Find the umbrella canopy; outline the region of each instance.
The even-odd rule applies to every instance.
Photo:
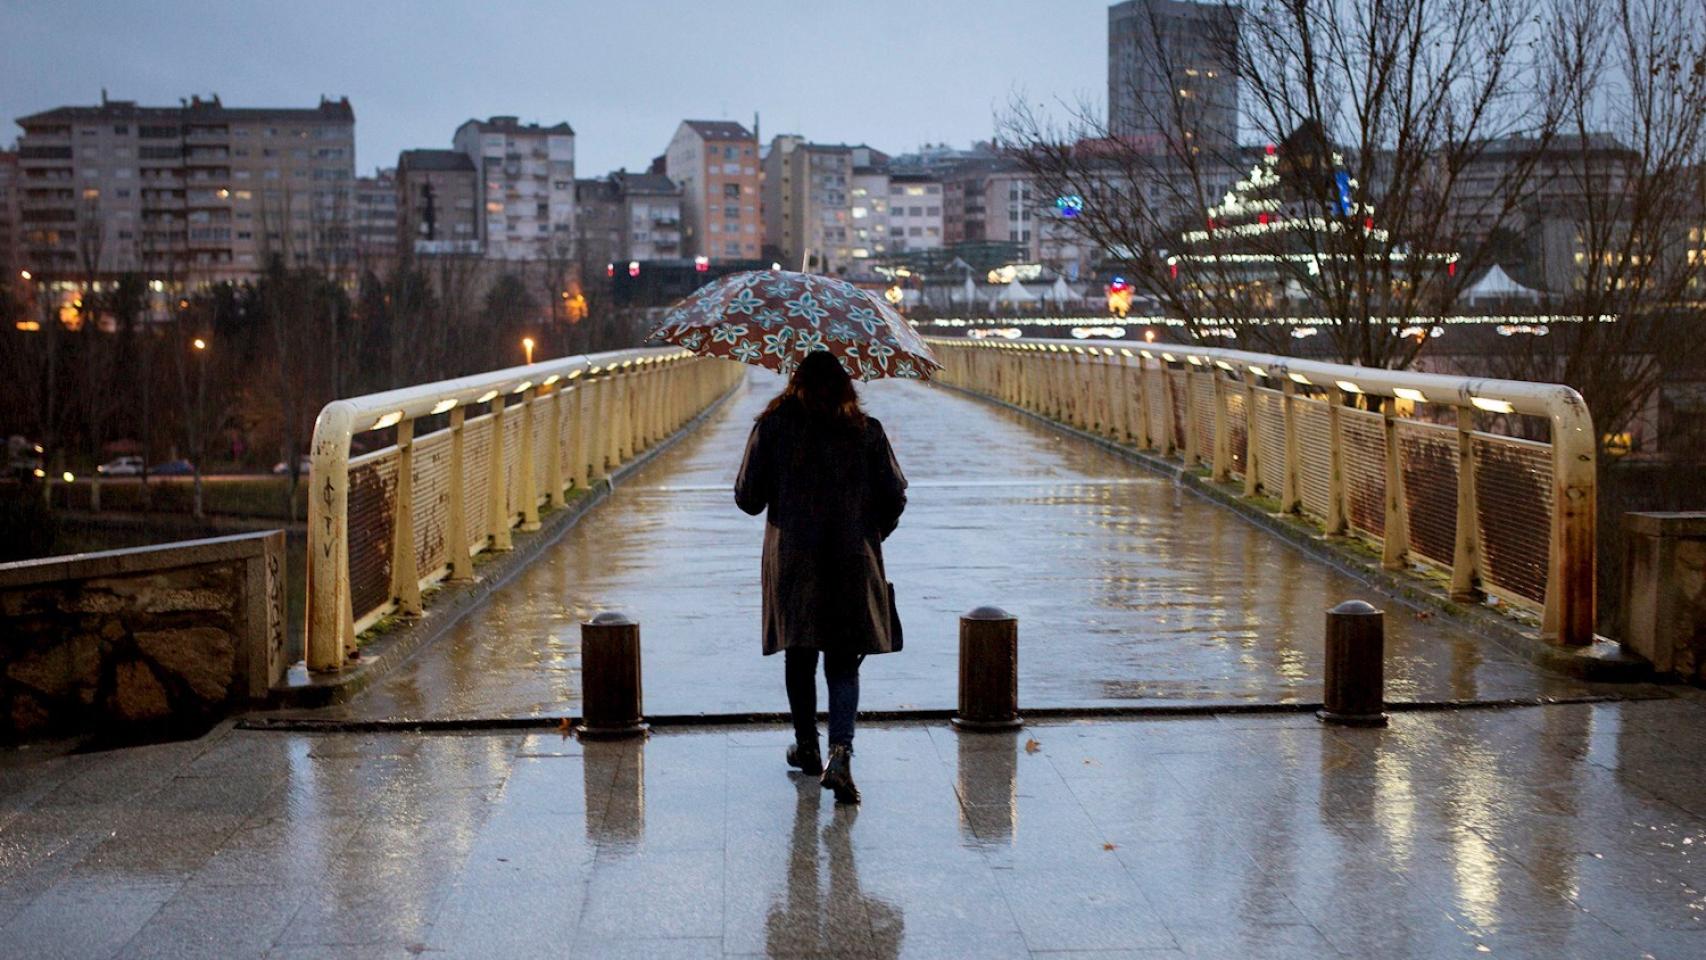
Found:
[[[731,275],[698,290],[671,309],[650,338],[677,344],[702,355],[722,357],[789,373],[806,353],[822,350],[835,354],[851,377],[864,381],[887,377],[926,379],[941,365],[911,325],[884,302],[847,282],[830,277],[785,271],[749,271]]]

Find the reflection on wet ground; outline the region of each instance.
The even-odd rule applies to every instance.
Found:
[[[658,733],[648,741],[580,744],[553,734],[315,735],[220,731],[200,741],[33,760],[19,752],[0,756],[0,956],[103,958],[410,957],[1051,957],[1055,951],[1137,951],[1141,957],[1292,958],[1698,958],[1706,954],[1706,700],[1692,699],[1400,714],[1387,731],[1329,729],[1306,717],[1255,716],[1036,724],[1012,734],[957,734],[946,725],[874,725],[860,730],[856,768],[866,803],[845,809],[782,766],[783,728],[739,727]]]
[[[1032,706],[1156,703],[1294,702],[1319,699],[1323,610],[1341,600],[1361,596],[1388,607],[1388,684],[1392,700],[1476,699],[1581,692],[1574,682],[1544,675],[1493,644],[1398,606],[1231,514],[1112,454],[1008,412],[948,391],[909,382],[880,382],[863,387],[870,412],[882,419],[912,484],[909,509],[885,553],[909,636],[906,652],[866,661],[862,703],[868,710],[955,705],[958,615],[991,602],[1021,617],[1021,700]],[[660,714],[783,710],[780,661],[759,656],[759,554],[763,522],[736,511],[730,491],[750,422],[781,381],[756,370],[741,394],[698,432],[652,463],[448,635],[341,711],[356,717],[478,717],[573,713],[578,707],[578,621],[601,609],[623,609],[642,623],[647,710]]]

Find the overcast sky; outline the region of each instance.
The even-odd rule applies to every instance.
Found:
[[[103,86],[112,98],[169,106],[194,93],[217,93],[230,106],[310,106],[322,95],[350,97],[357,117],[357,171],[394,165],[399,149],[448,146],[456,125],[469,118],[513,113],[525,121],[570,122],[577,134],[577,173],[592,177],[619,167],[642,168],[663,149],[681,118],[730,119],[749,124],[758,110],[764,139],[786,131],[829,142],[865,142],[890,152],[906,152],[927,141],[963,145],[991,137],[994,113],[1020,90],[1032,100],[1106,96],[1106,0],[899,0],[752,2],[704,0],[487,0],[203,2],[199,0],[0,0],[0,144],[17,137],[16,117],[57,106],[97,103]]]

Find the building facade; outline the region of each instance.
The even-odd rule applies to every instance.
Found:
[[[756,136],[739,123],[725,121],[685,120],[678,127],[665,153],[665,173],[682,191],[682,232],[684,255],[717,258],[758,258],[763,241],[760,208],[759,163]]]
[[[630,260],[655,260],[679,258],[683,256],[682,220],[683,216],[683,191],[670,178],[662,174],[617,172],[610,178],[617,183],[623,202],[623,225],[621,237],[624,255]]]
[[[890,251],[895,253],[937,249],[943,247],[943,185],[935,175],[924,173],[890,173],[888,188],[888,234]]]
[[[890,175],[885,167],[870,165],[860,165],[853,168],[851,184],[849,216],[850,232],[849,239],[850,253],[856,265],[861,261],[879,261],[889,252],[889,197]]]
[[[19,252],[18,240],[20,191],[18,187],[19,172],[18,155],[15,151],[0,150],[0,282],[12,283],[20,279],[19,272],[24,269]]]
[[[853,258],[850,194],[853,176],[853,147],[811,143],[787,134],[773,139],[764,161],[763,200],[766,242],[777,249],[786,267],[828,273],[847,272]]]
[[[477,199],[481,227],[479,232],[486,258],[505,260],[569,259],[574,256],[575,210],[574,132],[567,122],[548,126],[521,123],[515,116],[495,116],[485,120],[468,120],[457,129],[453,139],[454,149],[468,157],[476,171]]]
[[[1108,127],[1114,137],[1154,140],[1157,147],[1182,140],[1197,149],[1227,151],[1236,145],[1239,119],[1237,80],[1233,69],[1241,14],[1232,4],[1189,2],[1185,0],[1128,0],[1108,7]]]
[[[175,107],[149,107],[104,97],[101,105],[58,108],[20,118],[19,164],[22,181],[20,212],[23,259],[41,283],[68,283],[132,270],[189,283],[243,280],[254,276],[267,257],[333,266],[346,262],[351,252],[348,224],[354,181],[354,113],[347,99],[322,101],[313,109],[228,108],[217,99],[192,98]]]
[[[473,161],[465,154],[454,150],[417,149],[404,151],[399,155],[396,178],[398,245],[416,255],[477,255],[482,251],[479,176]]]
[[[357,177],[354,183],[354,202],[351,229],[357,262],[366,270],[384,271],[395,260],[399,247],[399,214],[396,169],[382,167],[371,177]]]

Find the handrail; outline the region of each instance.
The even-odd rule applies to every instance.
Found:
[[[304,656],[311,671],[340,670],[355,652],[357,632],[391,611],[421,613],[421,589],[439,578],[471,578],[473,553],[510,548],[510,528],[537,529],[540,506],[564,506],[569,490],[586,491],[600,476],[677,430],[736,383],[739,365],[697,357],[678,347],[630,349],[574,356],[329,402],[318,415],[310,448],[307,603]],[[396,444],[351,459],[350,446],[355,433],[396,427]],[[417,419],[448,413],[448,425],[421,438],[413,435]],[[352,475],[357,478],[359,528],[352,532]],[[362,551],[356,581],[352,581],[351,543]],[[415,490],[428,483],[430,501],[417,510]],[[416,463],[415,447],[426,445],[431,455],[427,464]],[[485,447],[482,455],[464,457],[465,441]],[[468,417],[468,407],[490,404],[490,414]]]
[[[1318,518],[1328,535],[1355,533],[1382,544],[1384,565],[1398,570],[1419,559],[1449,571],[1454,598],[1480,597],[1483,586],[1519,606],[1539,606],[1542,635],[1560,644],[1583,645],[1594,642],[1595,566],[1595,438],[1591,417],[1579,393],[1565,385],[1371,368],[1211,347],[1165,345],[1146,341],[1000,340],[925,338],[945,356],[944,380],[1144,448],[1177,454],[1191,467],[1209,455],[1211,476],[1220,482],[1242,476],[1245,495],[1278,496],[1283,512],[1301,512],[1305,465],[1327,474],[1324,515]],[[1420,468],[1406,452],[1399,426],[1427,423],[1400,415],[1400,407],[1430,403],[1455,408],[1457,433],[1452,557],[1420,556],[1411,549],[1407,476]],[[1533,561],[1519,531],[1479,508],[1480,469],[1503,471],[1486,481],[1490,494],[1507,494],[1496,482],[1550,495],[1543,598],[1538,599],[1499,581],[1493,567]],[[1344,433],[1364,429],[1344,414],[1351,396],[1364,395],[1363,405],[1380,411],[1385,449],[1376,448],[1360,433],[1359,463],[1381,460],[1384,508],[1377,535],[1350,522],[1353,489]],[[1475,431],[1474,411],[1542,417],[1550,424],[1550,440],[1538,448]],[[1278,407],[1284,437],[1258,443],[1261,418],[1254,414],[1259,392]],[[1325,414],[1325,450],[1304,449],[1302,421],[1315,413]],[[1521,458],[1549,451],[1549,490],[1521,468]],[[1436,528],[1446,523],[1435,498],[1422,500],[1419,520]],[[1282,441],[1283,466],[1259,470],[1263,447]],[[1496,443],[1513,464],[1483,464],[1479,447]],[[1197,408],[1197,384],[1206,376],[1213,393],[1207,411]],[[1280,474],[1279,490],[1268,489],[1261,476]]]

